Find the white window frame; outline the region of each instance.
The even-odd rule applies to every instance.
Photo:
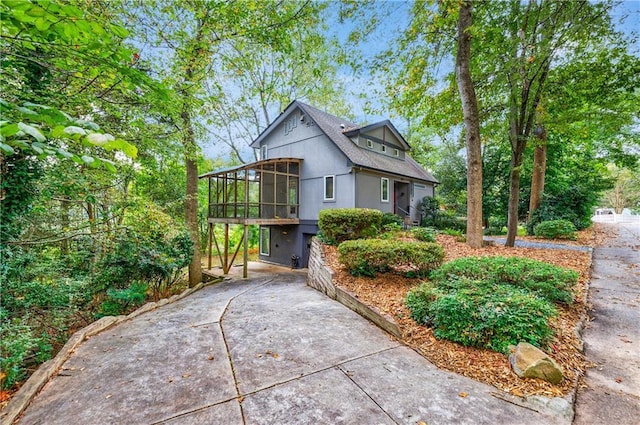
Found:
[[[335,175],[328,175],[323,177],[323,197],[324,201],[334,201],[335,199],[335,190],[336,188]],[[327,179],[328,179],[331,178],[332,186],[332,196],[330,197],[327,196]]]
[[[381,202],[386,203],[390,202],[389,201],[389,191],[390,193],[389,185],[390,183],[388,178],[382,177],[381,178],[380,192],[381,196]],[[386,183],[386,194],[385,191],[385,181]]]
[[[384,153],[388,152],[387,151],[387,147],[385,145],[381,145],[381,151]]]
[[[394,155],[395,157],[399,157],[399,149],[394,149]]]
[[[373,141],[369,139],[366,139],[366,144],[367,148],[373,149]]]
[[[260,159],[262,160],[266,160],[268,155],[268,146],[265,144],[261,146],[261,155]]]
[[[259,239],[259,249],[260,255],[265,256],[270,256],[270,227],[260,227],[259,232],[260,232]],[[266,248],[264,245],[263,238],[263,233],[266,233],[267,244]]]

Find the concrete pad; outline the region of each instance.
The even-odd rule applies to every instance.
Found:
[[[237,425],[243,425],[242,411],[238,402],[236,399],[179,416],[166,421],[161,422],[162,424],[177,425],[191,425],[214,424]]]
[[[20,423],[25,424],[45,423],[67,425],[71,416],[73,423],[90,424],[121,423],[134,424],[150,423],[171,417],[180,412],[210,405],[236,396],[231,369],[227,359],[226,349],[217,324],[201,327],[172,330],[165,328],[145,334],[128,335],[117,332],[105,332],[90,339],[80,346],[58,374],[44,388],[29,407]],[[125,322],[119,328],[127,327]]]
[[[242,403],[244,413],[247,424],[299,424],[303,425],[312,424],[394,424],[387,414],[378,406],[344,374],[336,369],[331,369],[284,383],[247,396]]]
[[[596,386],[588,389],[579,389],[577,398],[579,402],[573,424],[578,425],[611,424],[626,425],[637,424],[640,417],[640,400],[636,397],[630,396],[622,392],[612,391]]]
[[[240,393],[245,394],[288,380],[315,372],[345,361],[400,345],[386,334],[354,312],[300,282],[285,284],[268,284],[236,298],[230,305],[221,324],[228,346]]]
[[[571,419],[551,418],[529,409],[511,404],[492,396],[490,392],[498,392],[495,388],[456,374],[440,370],[414,351],[406,347],[402,346],[346,363],[340,366],[343,371],[399,424],[415,424],[422,421],[430,425],[447,424],[530,424],[534,425],[571,423]]]

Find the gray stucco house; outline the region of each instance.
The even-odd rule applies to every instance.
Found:
[[[322,111],[299,101],[293,101],[250,146],[259,151],[259,161],[230,169],[205,174],[199,177],[209,179],[209,227],[216,223],[231,224],[260,225],[260,260],[290,266],[293,256],[298,257],[298,267],[307,267],[311,239],[317,232],[319,211],[328,208],[370,208],[397,214],[410,222],[420,221],[418,206],[424,196],[433,196],[437,180],[409,156],[410,146],[389,120],[361,126]]]

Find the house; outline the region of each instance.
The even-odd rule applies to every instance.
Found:
[[[433,196],[437,180],[409,156],[410,146],[389,120],[362,127],[298,101],[293,101],[250,146],[259,150],[260,160],[254,163],[205,174],[199,177],[209,179],[209,227],[221,222],[228,229],[228,224],[260,225],[260,260],[285,265],[307,266],[311,238],[318,233],[318,213],[325,208],[370,208],[396,214],[411,222],[420,222],[419,204],[424,196]],[[225,257],[229,249],[225,246]]]

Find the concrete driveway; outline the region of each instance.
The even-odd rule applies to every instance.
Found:
[[[305,275],[297,272],[254,276],[248,280],[236,279],[207,287],[187,297],[122,323],[83,342],[33,401],[19,421],[20,425],[35,424],[335,424],[546,424],[570,423],[571,417],[545,414],[530,405],[521,408],[517,399],[503,399],[494,388],[437,368],[422,357],[352,311],[305,285]]]

